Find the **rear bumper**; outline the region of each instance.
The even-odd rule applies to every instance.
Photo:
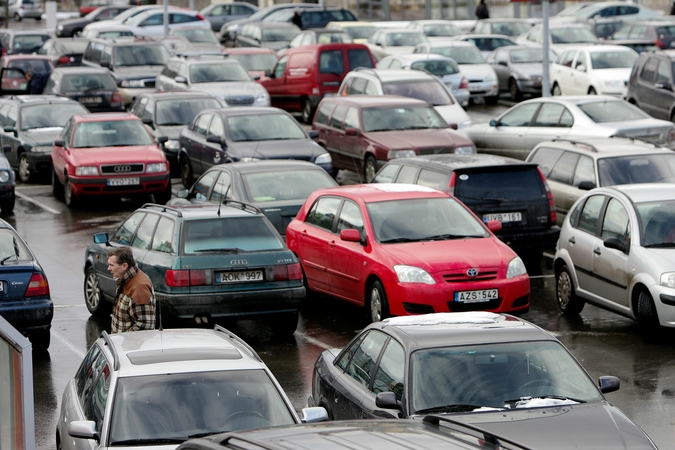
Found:
[[[500,232],[496,233],[497,237],[516,251],[541,251],[547,249],[554,249],[560,234],[560,227],[556,225],[545,231],[525,233],[518,233]]]
[[[3,302],[0,307],[0,315],[19,331],[23,333],[28,333],[31,331],[38,331],[50,328],[53,317],[53,301],[48,297],[47,299],[32,299],[28,300]]]
[[[74,196],[121,195],[146,194],[164,192],[170,183],[170,176],[168,172],[167,173],[155,175],[139,175],[140,180],[140,184],[136,185],[116,186],[108,186],[107,182],[108,178],[93,177],[91,178],[69,178]],[[131,173],[129,177],[135,177]]]

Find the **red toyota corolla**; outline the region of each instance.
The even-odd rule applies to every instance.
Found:
[[[482,311],[524,313],[528,311],[530,288],[528,275],[521,259],[491,232],[501,229],[501,221],[491,221],[486,225],[453,196],[424,186],[400,184],[373,184],[320,189],[311,194],[286,231],[287,246],[300,258],[309,288],[367,307],[372,322],[390,316],[443,312]]]
[[[52,188],[55,196],[64,198],[66,204],[71,208],[84,196],[111,196],[124,197],[153,194],[157,203],[166,203],[171,197],[171,186],[168,162],[163,151],[157,146],[139,118],[129,113],[96,113],[98,114],[75,115],[66,122],[61,133],[54,142],[51,158],[54,170],[52,178]]]

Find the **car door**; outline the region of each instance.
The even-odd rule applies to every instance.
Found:
[[[508,66],[508,56],[509,54],[507,50],[501,49],[503,50],[496,50],[494,53],[492,58],[488,60],[491,66],[494,70],[497,76],[500,91],[506,91],[508,88],[508,83],[510,75],[511,70]]]
[[[261,83],[267,90],[270,96],[272,106],[281,108],[283,109],[289,103],[288,99],[285,95],[286,71],[286,67],[288,62],[288,55],[285,55],[278,60],[269,77],[264,78]]]
[[[524,142],[524,149],[528,152],[541,142],[556,139],[565,138],[569,133],[573,124],[573,118],[570,112],[562,105],[555,103],[543,103],[530,127],[525,131]]]
[[[152,242],[152,237],[160,217],[158,214],[151,213],[147,213],[141,222],[132,238],[130,247],[131,247],[134,258],[139,268],[147,274],[144,260]]]
[[[477,147],[485,149],[485,152],[518,157],[522,160],[529,150],[525,147],[525,135],[531,124],[541,103],[527,103],[515,107],[508,111],[497,120],[496,126],[491,126],[483,135],[473,134],[469,137],[473,140]]]
[[[403,416],[398,411],[393,409],[381,409],[376,404],[376,395],[383,392],[393,392],[399,402],[402,402],[405,394],[405,377],[406,359],[405,352],[402,345],[392,337],[390,337],[379,359],[368,391],[362,400],[364,413],[366,414],[366,418],[379,419],[383,419],[399,418]]]
[[[671,120],[671,110],[675,101],[675,83],[671,80],[672,68],[672,64],[669,59],[659,59],[659,63],[656,70],[655,79],[652,88],[652,100],[649,113],[655,117],[665,120]]]
[[[4,153],[12,167],[17,168],[18,166],[18,150],[21,145],[21,142],[18,136],[19,132],[20,123],[18,123],[18,109],[16,105],[10,104],[5,117],[2,134],[2,144],[4,149],[6,146],[10,146],[10,151]]]
[[[552,89],[555,95],[558,95],[555,88],[557,85],[559,92],[563,95],[567,94],[569,89],[568,84],[570,83],[571,73],[573,71],[572,66],[577,50],[571,49],[563,52],[556,58],[550,66],[550,76]]]
[[[202,174],[205,170],[202,163],[203,155],[207,145],[206,138],[208,127],[213,116],[211,113],[203,113],[196,118],[192,132],[188,134],[189,138],[189,143],[188,154],[190,163],[195,176]]]
[[[339,102],[334,109],[328,122],[328,126],[323,134],[323,140],[326,149],[337,162],[340,167],[351,167],[352,161],[349,154],[343,154],[342,149],[342,141],[344,138],[345,133],[342,127],[346,113],[349,108],[348,105]]]
[[[573,184],[575,173],[580,156],[579,154],[573,152],[565,151],[559,158],[553,166],[547,177],[553,194],[557,214],[559,214],[560,220],[565,216],[573,204],[579,197],[579,190]]]
[[[576,58],[573,64],[574,70],[571,72],[570,95],[584,95],[588,93],[588,88],[590,84],[589,77],[590,64],[588,52],[581,49],[577,54]]]
[[[351,105],[347,110],[345,114],[342,126],[341,134],[338,134],[338,138],[339,152],[341,156],[342,164],[357,171],[365,157],[366,145],[362,137],[362,129],[359,110]]]
[[[134,235],[145,216],[147,212],[139,211],[134,213],[126,219],[109,240],[111,246],[130,246]],[[108,270],[107,257],[93,258],[94,268],[98,277],[100,289],[105,296],[114,300],[117,286],[116,282]]]
[[[153,283],[155,292],[160,292],[165,291],[166,271],[176,267],[179,244],[178,227],[175,220],[169,217],[154,215],[158,217],[151,240],[149,240],[147,250],[141,262],[143,270]],[[161,312],[161,303],[158,306]]]
[[[228,155],[221,142],[209,142],[208,138],[219,138],[223,143],[225,139],[225,134],[223,122],[221,117],[214,114],[206,133],[207,138],[201,158],[202,162],[202,172],[204,172],[215,165],[227,162]]]
[[[331,292],[335,295],[344,298],[361,305],[364,301],[362,278],[363,280],[363,269],[368,263],[364,245],[366,241],[362,212],[357,204],[350,200],[345,200],[340,210],[336,226],[336,233],[328,243],[329,247],[329,259],[328,276]],[[357,229],[362,237],[364,243],[344,241],[339,236],[340,232],[346,229]]]

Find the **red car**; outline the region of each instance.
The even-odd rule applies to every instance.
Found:
[[[300,259],[309,288],[366,307],[373,323],[390,315],[394,316],[443,312],[478,311],[525,313],[529,308],[530,283],[523,261],[491,232],[501,229],[500,221],[482,222],[465,206],[451,195],[425,186],[401,184],[371,184],[321,189],[312,193],[286,230],[286,244]]]
[[[52,177],[52,187],[55,197],[63,197],[68,207],[74,207],[84,196],[112,196],[123,197],[154,194],[156,203],[166,203],[171,197],[171,189],[169,165],[164,153],[156,144],[138,117],[128,113],[100,113],[96,114],[75,115],[66,122],[61,133],[54,142],[51,158],[54,170]]]
[[[17,54],[13,55],[7,55],[0,57],[0,68],[15,68],[20,69],[24,72],[14,71],[9,71],[7,76],[2,78],[2,89],[18,89],[26,86],[27,81],[24,75],[29,70],[33,71],[33,76],[41,78],[45,83],[54,66],[50,58],[45,55],[23,54]]]

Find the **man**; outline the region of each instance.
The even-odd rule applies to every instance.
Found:
[[[117,283],[116,296],[112,314],[111,333],[155,329],[155,298],[152,284],[148,276],[137,267],[131,249],[125,246],[110,248],[108,252],[108,269]]]
[[[302,22],[302,20],[300,12],[297,10],[296,9],[292,18],[292,23],[296,25],[298,28],[303,29]]]
[[[477,19],[488,19],[489,17],[489,12],[486,2],[485,4],[485,0],[481,0],[479,6],[477,7],[475,12]]]

